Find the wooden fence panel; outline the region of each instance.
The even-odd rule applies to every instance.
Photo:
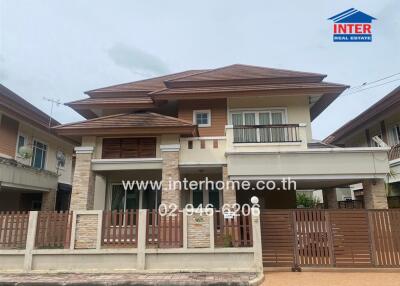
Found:
[[[137,247],[138,225],[138,210],[131,209],[124,211],[123,210],[105,211],[103,212],[102,235],[101,243],[103,247],[121,248],[128,247]]]
[[[36,228],[35,248],[69,248],[70,246],[72,225],[72,212],[64,211],[66,212],[48,211],[42,211],[38,213],[37,230]]]
[[[287,266],[295,266],[293,222],[293,215],[291,210],[262,210],[260,214],[261,227],[262,253],[264,267]]]
[[[373,246],[372,248],[375,265],[383,267],[400,267],[400,210],[373,210],[369,212],[370,229],[372,238]]]
[[[335,266],[342,267],[368,267],[372,266],[371,243],[369,232],[367,210],[331,210],[329,212],[332,232]]]
[[[231,218],[225,218],[223,212],[216,210],[214,212],[214,242],[216,247],[250,247],[253,245],[252,226],[252,222],[251,215],[244,215],[239,213]]]
[[[11,211],[9,212],[0,212],[0,249],[24,249],[26,246],[27,232],[28,228],[29,212]]]
[[[146,245],[150,247],[163,248],[178,248],[183,247],[183,215],[182,211],[177,211],[174,213],[163,216],[160,215],[157,210],[147,210],[146,229]]]
[[[298,258],[297,265],[302,266],[325,266],[333,264],[332,249],[329,221],[326,218],[326,210],[316,210],[299,210],[293,211],[294,227],[297,253],[296,254]]]

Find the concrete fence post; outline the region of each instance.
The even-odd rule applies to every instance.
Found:
[[[32,270],[32,250],[34,249],[35,245],[36,232],[38,215],[38,211],[30,211],[29,216],[27,235],[25,252],[24,261],[24,272],[28,272]]]
[[[210,248],[213,249],[215,248],[215,236],[214,229],[215,231],[214,224],[214,216],[215,210],[213,210],[211,214],[212,215],[208,215],[207,213],[209,219],[210,235]]]
[[[254,258],[254,262],[256,269],[257,273],[263,273],[263,269],[262,248],[261,236],[260,215],[260,210],[257,208],[252,208],[252,226],[253,244]]]
[[[186,209],[183,209],[182,212],[182,219],[183,237],[183,248],[186,249],[188,248],[188,232],[187,228],[188,222],[187,212]]]
[[[145,260],[146,242],[147,220],[147,210],[145,209],[139,209],[139,215],[137,229],[138,234],[137,235],[137,270],[144,270],[145,268]]]

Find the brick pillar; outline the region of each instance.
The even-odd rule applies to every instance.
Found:
[[[328,209],[337,209],[338,207],[338,205],[336,193],[336,189],[334,188],[329,188],[327,189],[323,189],[323,195],[324,207]]]
[[[367,180],[363,181],[364,204],[366,209],[388,209],[387,195],[385,183],[383,179],[375,179],[373,180]]]
[[[99,235],[101,232],[101,221],[102,212],[96,211],[91,211],[86,213],[77,213],[76,216],[75,232],[73,237],[74,241],[73,245],[74,249],[92,249],[99,248]]]
[[[44,211],[51,211],[55,210],[56,197],[57,191],[55,190],[51,190],[51,191],[42,193],[42,201],[41,210]]]
[[[229,179],[227,166],[223,166],[222,169],[222,179],[225,184],[224,186],[223,195],[223,203],[226,204],[232,204],[236,203],[236,192],[234,188],[233,184],[227,184],[227,182]]]
[[[94,201],[94,180],[95,176],[91,170],[91,161],[94,148],[92,147],[75,147],[76,155],[76,162],[73,183],[71,198],[70,209],[73,210],[89,210],[93,209]]]
[[[210,233],[210,220],[213,218],[205,213],[195,213],[192,215],[187,217],[187,242],[188,248],[206,248],[210,247],[211,234]]]
[[[161,156],[163,160],[162,167],[162,187],[161,202],[168,205],[172,203],[176,204],[181,209],[181,189],[177,186],[171,183],[180,180],[179,165],[179,154],[180,144],[172,144],[170,145],[160,145],[161,152]]]

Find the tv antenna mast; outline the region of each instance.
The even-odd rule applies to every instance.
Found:
[[[47,97],[43,97],[43,99],[51,103],[50,117],[49,120],[49,130],[51,127],[52,116],[54,104],[56,104],[58,107],[61,103],[60,99],[49,98]]]

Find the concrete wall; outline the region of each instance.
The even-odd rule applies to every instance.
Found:
[[[205,239],[198,239],[203,233],[197,233],[197,237],[190,237],[188,230],[191,225],[188,221],[189,217],[184,211],[183,228],[183,248],[146,248],[146,210],[139,210],[137,248],[102,248],[101,243],[102,211],[77,211],[73,213],[73,218],[71,236],[71,244],[69,249],[34,249],[38,212],[30,212],[26,246],[25,250],[0,250],[0,272],[29,272],[34,271],[57,272],[69,271],[78,272],[97,272],[142,271],[158,271],[162,272],[169,271],[187,271],[226,272],[233,271],[262,273],[261,246],[261,238],[259,216],[255,211],[252,216],[253,246],[238,248],[214,248],[214,230],[213,219],[206,219],[202,229],[206,227],[208,231]],[[198,219],[197,224],[203,224]],[[208,218],[207,214],[202,214]]]
[[[322,179],[324,174],[333,178],[364,178],[385,177],[389,170],[389,166],[387,156],[387,150],[382,148],[358,149],[347,149],[334,148],[330,149],[318,149],[294,152],[269,152],[238,153],[233,152],[228,154],[228,172],[230,176],[244,176],[267,177],[280,176],[296,178],[296,176],[301,176],[305,178],[309,178],[313,177]]]
[[[223,137],[215,137],[215,139],[211,137],[199,137],[197,138],[181,138],[180,141],[181,148],[180,149],[179,159],[179,163],[184,165],[197,164],[226,164],[225,152],[226,150],[226,139]],[[218,140],[218,147],[215,149],[213,140]],[[192,141],[192,149],[188,148],[189,141]],[[205,148],[201,148],[201,141],[204,141]]]

